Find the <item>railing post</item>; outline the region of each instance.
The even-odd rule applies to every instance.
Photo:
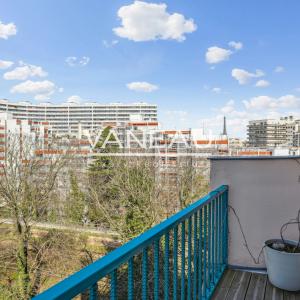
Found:
[[[191,256],[192,248],[191,250],[192,244],[192,219],[193,218],[189,217],[188,222],[188,277],[187,294],[187,299],[190,300],[191,298]]]
[[[207,287],[207,218],[207,206],[204,206],[204,235],[203,233],[204,238],[203,253],[203,294],[205,300],[207,293],[206,289]]]
[[[133,257],[129,259],[128,264],[128,300],[133,300],[134,298],[134,294],[133,294],[134,289],[133,278]]]
[[[174,229],[173,250],[173,260],[174,268],[173,273],[174,271],[173,278],[173,300],[177,300],[177,289],[178,271],[178,227],[177,225]]]
[[[97,299],[98,287],[97,283],[95,284],[94,285],[90,287],[89,292],[89,300],[95,300]]]
[[[167,300],[169,299],[169,233],[168,231],[165,235],[165,247],[164,264],[164,299]]]
[[[225,218],[226,222],[225,233],[225,243],[226,247],[225,252],[226,253],[225,258],[225,264],[227,267],[228,263],[228,246],[229,248],[228,233],[229,230],[228,225],[229,225],[228,222],[229,211],[228,200],[228,189],[227,189],[224,194],[225,196],[225,205],[226,209],[225,211],[226,215]]]
[[[159,239],[157,240],[155,240],[154,245],[154,300],[159,300]]]
[[[211,275],[211,286],[215,285],[214,284],[215,276],[215,236],[216,232],[215,225],[215,212],[216,204],[215,206],[216,198],[214,198],[211,203],[211,223],[212,223],[211,228],[212,249],[211,254],[212,252],[212,256]]]
[[[197,261],[197,252],[199,251],[197,242],[198,234],[198,226],[197,228],[198,220],[198,214],[196,211],[194,214],[194,236],[193,247],[194,252],[193,257],[194,258],[193,263],[194,263],[193,274],[193,299],[196,299],[197,297],[197,266],[198,268]]]
[[[202,226],[203,218],[203,209],[201,208],[199,212],[199,245],[198,256],[199,254],[198,263],[198,269],[199,267],[198,274],[198,281],[199,289],[198,287],[199,295],[199,299],[203,298],[202,297],[202,279],[203,275],[202,262],[202,253],[203,229],[203,224]]]
[[[181,224],[181,300],[185,300],[185,222],[184,220]]]
[[[145,300],[147,299],[148,293],[148,288],[147,290],[148,284],[148,254],[147,247],[143,249],[142,260],[142,299]]]
[[[117,269],[116,269],[111,273],[110,286],[110,299],[112,300],[116,300],[117,298]]]
[[[226,210],[226,206],[224,194],[223,193],[221,197],[222,211],[222,268],[224,268],[226,261],[226,226],[226,215],[227,211]]]
[[[207,269],[208,277],[208,281],[207,285],[208,291],[209,292],[211,285],[211,203],[212,202],[208,203],[208,222],[207,239],[207,243],[208,247],[207,251],[208,255]]]
[[[220,270],[220,256],[222,244],[221,245],[220,232],[220,228],[222,220],[221,221],[220,214],[220,208],[221,200],[219,195],[217,198],[217,207],[216,212],[217,218],[216,216],[217,221],[216,228],[217,235],[216,239],[217,243],[216,252],[216,268],[217,266],[216,272],[217,276],[219,276]]]

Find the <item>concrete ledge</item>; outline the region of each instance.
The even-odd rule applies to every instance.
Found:
[[[291,159],[300,159],[300,156],[211,156],[213,157],[208,157],[208,159],[213,160],[272,160]]]

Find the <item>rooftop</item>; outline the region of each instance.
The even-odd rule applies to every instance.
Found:
[[[0,99],[0,103],[11,104],[9,105],[29,106],[43,107],[46,106],[57,106],[55,107],[64,106],[137,106],[152,106],[156,107],[158,105],[154,104],[151,104],[144,102],[122,103],[120,102],[105,103],[101,103],[96,101],[91,101],[80,103],[72,101],[68,101],[63,103],[61,103],[43,102],[35,104],[28,101],[11,102],[6,99]]]

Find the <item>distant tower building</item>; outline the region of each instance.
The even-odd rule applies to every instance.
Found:
[[[299,144],[297,142],[297,135],[300,134],[300,118],[296,118],[292,116],[282,117],[278,120],[279,119],[269,119],[255,120],[249,121],[248,128],[248,140],[249,146],[254,147],[265,147],[269,148],[280,147],[299,147]]]
[[[226,117],[224,115],[223,127],[223,131],[222,135],[227,135],[226,121]]]

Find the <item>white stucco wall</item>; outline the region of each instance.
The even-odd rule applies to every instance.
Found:
[[[233,159],[219,158],[211,159],[211,188],[215,188],[223,184],[229,185],[229,203],[236,211],[240,219],[250,249],[255,257],[257,257],[262,247],[265,240],[272,238],[278,238],[280,235],[280,229],[282,224],[297,216],[297,212],[300,207],[300,157],[288,158],[280,158],[279,157],[266,159],[254,158],[241,158]],[[229,265],[248,267],[265,267],[263,254],[259,265],[254,263],[245,248],[241,233],[236,218],[230,210],[229,215]],[[287,230],[285,236],[290,239],[298,240],[298,233],[296,225],[291,225],[291,229]]]

